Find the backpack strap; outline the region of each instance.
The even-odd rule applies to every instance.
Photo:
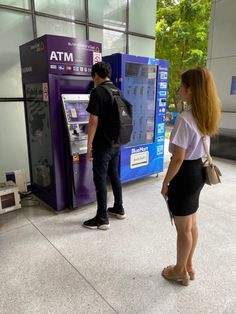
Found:
[[[120,96],[121,94],[119,90],[120,89],[114,88],[113,89],[113,85],[110,87],[105,84],[100,85],[98,86],[101,87],[105,90],[107,91],[107,92],[110,96],[112,100],[112,105],[114,101],[114,96],[118,95]]]

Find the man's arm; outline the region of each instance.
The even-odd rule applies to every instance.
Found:
[[[92,150],[92,145],[95,134],[97,129],[98,123],[98,116],[90,114],[88,128],[88,134],[87,151],[87,158],[88,160],[92,160],[93,159]]]

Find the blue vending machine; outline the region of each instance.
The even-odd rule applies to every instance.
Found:
[[[114,54],[109,56],[103,57],[104,61],[110,63],[113,71],[112,80],[117,87],[120,88],[124,96],[130,101],[133,106],[133,132],[130,142],[121,148],[120,165],[120,175],[122,183],[131,181],[163,171],[164,155],[165,125],[168,88],[168,61],[158,59],[143,57],[121,54]]]

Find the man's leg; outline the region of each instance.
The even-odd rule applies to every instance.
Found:
[[[109,214],[114,215],[119,219],[122,219],[126,217],[125,212],[123,207],[122,190],[119,174],[119,163],[120,149],[118,148],[113,148],[113,152],[108,167],[108,175],[110,179],[114,196],[114,203],[113,207],[108,208],[108,210]]]
[[[109,150],[111,149],[108,149],[104,151],[95,152],[93,162],[93,168],[94,182],[96,190],[97,202],[97,216],[99,220],[104,221],[104,222],[108,220],[107,211],[107,173],[109,162],[111,158],[110,152]]]
[[[122,198],[122,191],[120,179],[118,170],[119,162],[120,149],[118,148],[112,148],[113,152],[112,153],[111,159],[109,162],[108,169],[107,173],[110,179],[114,196],[114,207],[118,208],[122,208],[123,203]]]
[[[109,228],[109,221],[107,211],[107,181],[106,183],[108,165],[111,157],[110,153],[110,149],[101,149],[103,148],[97,149],[95,148],[93,152],[93,177],[96,190],[97,204],[97,213],[94,218],[84,222],[84,226],[93,229],[97,228],[105,230]]]

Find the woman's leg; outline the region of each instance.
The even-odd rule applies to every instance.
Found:
[[[192,261],[193,255],[197,244],[198,236],[197,216],[197,212],[190,216],[192,216],[192,230],[191,228],[192,236],[192,247],[190,253],[188,257],[187,264],[187,271],[190,272],[194,272]]]
[[[177,232],[177,261],[175,266],[175,270],[177,274],[186,274],[187,270],[187,262],[189,257],[193,246],[192,225],[192,215],[188,215],[186,216],[174,216],[174,219]]]

